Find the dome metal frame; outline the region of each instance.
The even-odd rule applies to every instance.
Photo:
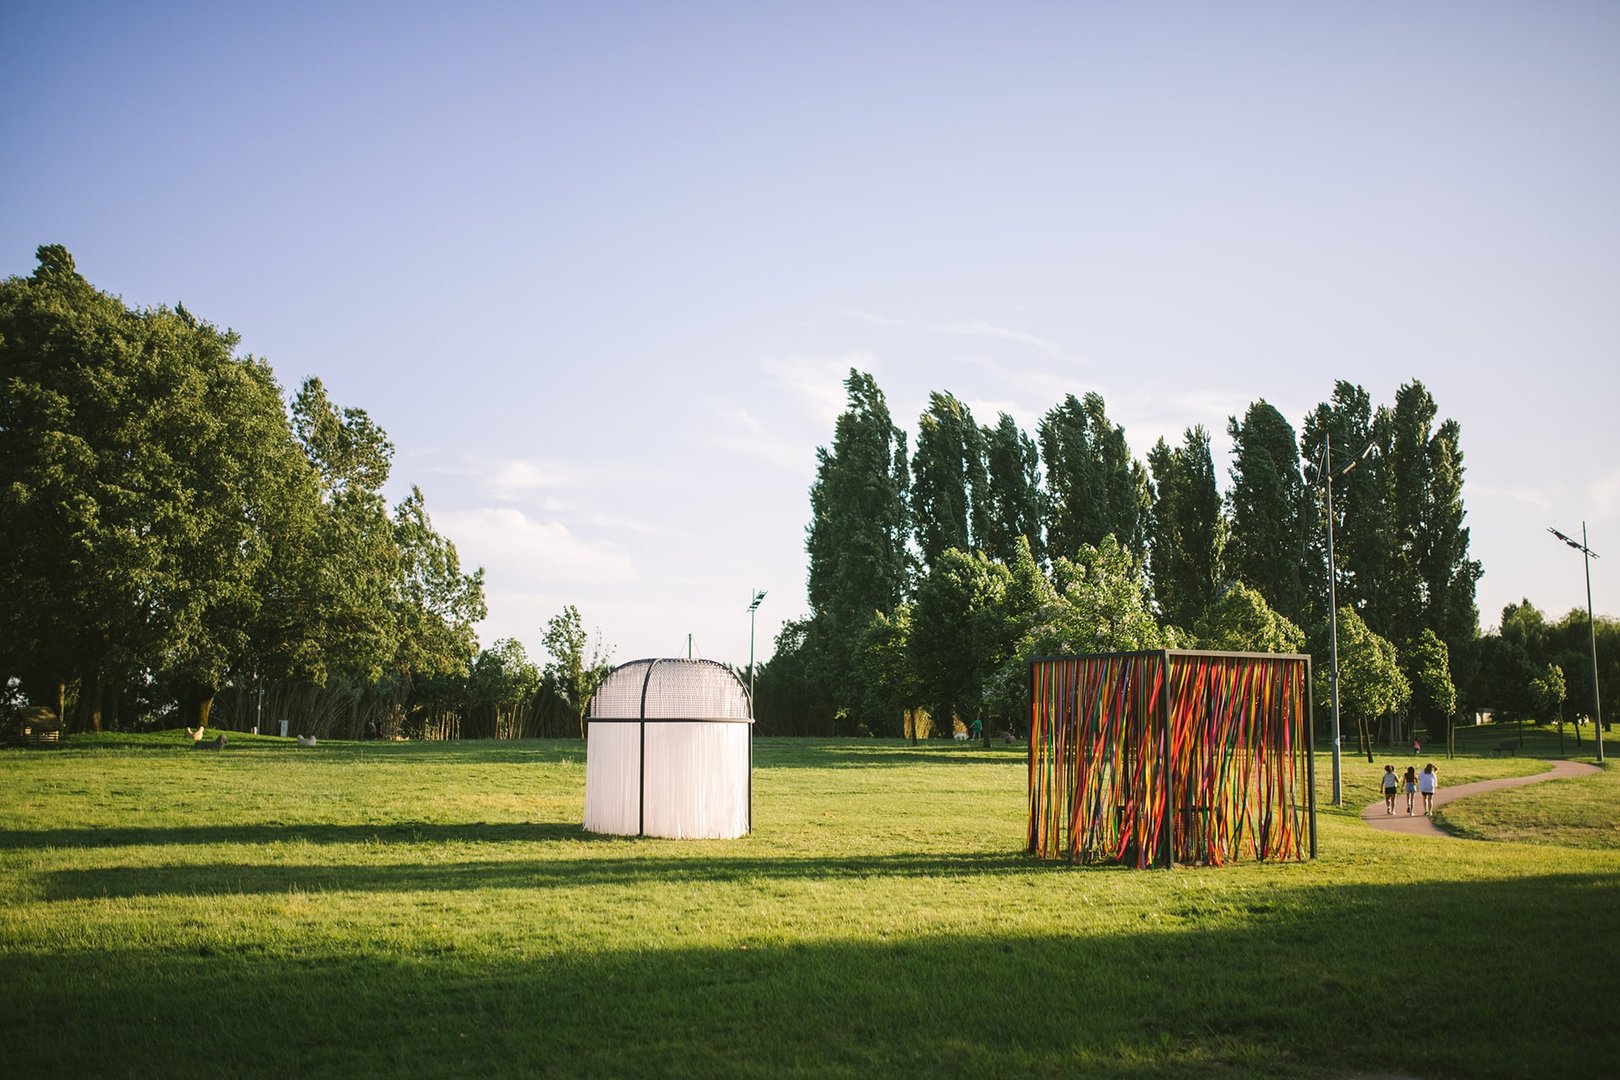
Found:
[[[618,665],[604,677],[593,694],[586,719],[588,724],[638,724],[637,749],[638,764],[637,837],[646,837],[647,750],[646,743],[647,725],[707,723],[754,725],[753,701],[747,687],[732,668],[713,660],[693,658],[643,658]],[[723,672],[739,691],[746,716],[647,715],[648,697],[653,688],[653,677],[662,665],[691,665],[695,668]],[[645,664],[636,716],[609,716],[596,714],[602,690],[621,672]],[[752,832],[753,790],[752,786],[753,742],[751,729],[747,741],[747,768],[744,836]]]

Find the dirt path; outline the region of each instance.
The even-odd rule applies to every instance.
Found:
[[[1442,785],[1433,799],[1437,808],[1453,800],[1476,794],[1556,779],[1590,775],[1600,771],[1596,766],[1588,763],[1562,760],[1551,762],[1551,770],[1539,774],[1475,782],[1448,788]],[[1414,797],[1414,813],[1409,817],[1405,810],[1405,794],[1397,795],[1395,815],[1387,815],[1382,797],[1362,810],[1361,819],[1369,825],[1385,831],[1428,837],[1447,837],[1451,835],[1437,828],[1429,817],[1423,816],[1421,794]]]

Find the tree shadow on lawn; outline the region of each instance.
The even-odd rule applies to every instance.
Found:
[[[890,878],[959,877],[992,874],[1062,872],[1063,866],[1035,861],[1014,853],[951,855],[896,855],[778,858],[704,857],[700,855],[459,861],[426,863],[342,864],[221,862],[204,864],[60,869],[37,873],[44,898],[51,901],[172,896],[187,897],[319,892],[411,893],[453,890],[579,888],[683,883],[741,884],[765,880],[806,880]],[[1129,872],[1110,867],[1103,872]]]
[[[1028,758],[1027,744],[995,745],[988,749],[976,741],[963,743],[947,739],[928,740],[919,745],[901,739],[825,740],[780,737],[756,740],[754,758],[755,769],[800,768],[875,768],[927,765],[986,765],[1026,766]]]
[[[108,733],[71,735],[49,754],[62,757],[131,753],[161,755],[196,754],[196,760],[215,762],[244,758],[283,757],[315,762],[408,762],[420,760],[445,763],[496,764],[583,763],[586,743],[579,739],[544,739],[500,740],[494,739],[377,741],[321,740],[315,747],[299,747],[294,738],[218,730],[227,736],[227,745],[219,751],[194,751],[190,737],[182,730],[147,733]]]
[[[247,1075],[957,1076],[1078,1074],[1332,1076],[1383,1071],[1422,1075],[1588,1076],[1620,1053],[1616,1024],[1592,1023],[1583,1003],[1611,1001],[1620,993],[1614,925],[1616,875],[1560,875],[1513,880],[1344,886],[1283,885],[1240,914],[1173,907],[1139,929],[1088,933],[1084,915],[1055,909],[1045,932],[919,935],[887,940],[776,942],[751,940],[742,915],[730,946],[685,947],[676,923],[660,948],[568,949],[541,935],[525,955],[510,955],[510,926],[471,946],[428,939],[356,957],[353,942],[289,941],[278,954],[262,940],[192,939],[171,948],[26,953],[8,957],[8,988],[30,1007],[9,1014],[4,1031],[14,1074]],[[94,1022],[95,1038],[63,1038],[63,1018]]]
[[[587,843],[623,842],[626,838],[588,832],[577,822],[430,823],[418,822],[363,823],[344,825],[310,824],[217,825],[173,827],[127,827],[0,830],[0,850],[23,850],[47,847],[64,848],[236,844],[255,845],[296,842],[329,845],[351,845],[371,843],[493,843],[567,841]]]

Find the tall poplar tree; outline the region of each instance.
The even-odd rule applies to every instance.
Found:
[[[1229,418],[1228,431],[1234,445],[1230,474],[1233,482],[1228,498],[1231,511],[1231,534],[1226,550],[1228,575],[1256,589],[1274,610],[1297,625],[1304,620],[1306,605],[1301,570],[1305,549],[1305,497],[1294,430],[1275,408],[1262,399],[1250,405],[1241,424],[1236,417]]]
[[[1139,562],[1146,556],[1145,534],[1149,492],[1146,469],[1131,455],[1122,428],[1108,420],[1102,396],[1090,391],[1081,402],[1071,394],[1042,418],[1038,432],[1042,456],[1046,466],[1047,498],[1047,546],[1052,558],[1075,555],[1083,545],[1097,546],[1110,534]]]
[[[1161,438],[1148,456],[1155,489],[1147,532],[1153,594],[1161,615],[1172,624],[1190,629],[1204,617],[1215,599],[1222,581],[1222,564],[1227,529],[1215,475],[1208,433],[1200,424],[1186,431],[1182,447],[1172,448]]]
[[[1338,603],[1354,606],[1376,631],[1389,633],[1390,575],[1395,554],[1389,527],[1387,425],[1382,408],[1375,415],[1366,389],[1342,380],[1336,382],[1330,400],[1320,404],[1307,416],[1301,435],[1301,457],[1310,511],[1307,520],[1308,573],[1305,582],[1311,624],[1326,618],[1328,606],[1326,499],[1322,458],[1323,447],[1330,444],[1335,468],[1355,459],[1371,444],[1374,449],[1359,458],[1350,473],[1335,477],[1333,486],[1335,559],[1338,567]]]
[[[981,546],[981,537],[988,529],[985,463],[982,437],[969,408],[948,392],[931,392],[928,409],[920,416],[916,451],[911,463],[911,503],[918,547],[925,567],[932,567],[945,550],[954,548],[966,551]]]
[[[981,435],[985,450],[986,484],[983,533],[978,538],[978,546],[994,559],[1010,566],[1017,562],[1020,538],[1024,539],[1036,563],[1044,560],[1039,459],[1035,442],[1018,428],[1011,415],[1000,412],[996,426],[981,428]]]
[[[1459,424],[1447,418],[1435,429],[1436,403],[1422,383],[1415,380],[1398,389],[1390,420],[1391,525],[1397,547],[1390,634],[1397,640],[1415,640],[1424,628],[1432,629],[1446,643],[1453,657],[1470,646],[1479,629],[1475,587],[1483,569],[1469,554],[1469,529],[1463,524],[1465,515],[1462,496],[1463,466]]]
[[[817,449],[817,476],[810,490],[811,520],[807,527],[808,597],[813,619],[805,637],[812,671],[825,686],[837,709],[855,708],[864,695],[855,682],[853,652],[875,613],[891,613],[908,591],[911,568],[907,543],[910,534],[907,436],[893,424],[884,396],[871,375],[852,369],[845,383],[849,406],[836,422],[832,446]]]

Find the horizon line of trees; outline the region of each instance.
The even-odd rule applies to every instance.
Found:
[[[1417,379],[1400,386],[1391,403],[1375,407],[1366,389],[1341,379],[1296,429],[1274,406],[1259,398],[1224,427],[1231,444],[1228,490],[1219,490],[1208,429],[1194,425],[1175,446],[1162,439],[1139,461],[1098,394],[1069,395],[1042,416],[1032,437],[1005,413],[983,425],[948,391],[931,393],[911,445],[870,374],[851,369],[831,445],[819,448],[806,537],[810,615],[786,625],[757,677],[761,730],[780,733],[913,735],[1017,725],[1027,661],[1037,655],[1165,647],[1308,652],[1325,659],[1315,666],[1317,699],[1327,705],[1328,589],[1324,476],[1332,470],[1342,712],[1369,753],[1373,738],[1407,738],[1419,727],[1437,737],[1460,709],[1490,706],[1512,710],[1496,635],[1481,639],[1474,593],[1482,568],[1468,553],[1460,430]]]
[[[1365,389],[1341,380],[1296,430],[1263,398],[1228,420],[1230,488],[1219,490],[1208,431],[1199,425],[1136,460],[1098,393],[1065,396],[1029,435],[1006,413],[984,426],[948,391],[931,394],[911,448],[872,376],[852,369],[831,445],[819,448],[806,539],[810,616],[783,626],[773,657],[756,668],[761,733],[920,735],[1017,723],[1029,658],[1038,655],[1162,646],[1326,653],[1327,563],[1322,473],[1370,447],[1375,451],[1333,482],[1343,707],[1365,745],[1421,725],[1436,732],[1455,711],[1483,706],[1540,722],[1591,713],[1591,657],[1578,647],[1584,612],[1551,624],[1527,602],[1506,609],[1500,632],[1480,637],[1463,503],[1460,433],[1416,379],[1375,409]],[[0,591],[0,713],[27,703],[51,708],[74,730],[192,725],[277,728],[324,736],[503,737],[582,734],[585,708],[612,655],[569,604],[543,628],[543,668],[512,638],[481,649],[473,627],[485,614],[482,570],[463,572],[453,543],[435,530],[417,487],[392,507],[384,497],[394,446],[363,409],[335,404],[317,377],[286,396],[263,360],[237,354],[238,339],[177,306],[136,310],[87,283],[64,247],[42,246],[33,275],[0,280]],[[1599,619],[1599,666],[1605,679],[1620,665],[1620,630]],[[1317,664],[1317,697],[1327,701],[1325,664]]]

